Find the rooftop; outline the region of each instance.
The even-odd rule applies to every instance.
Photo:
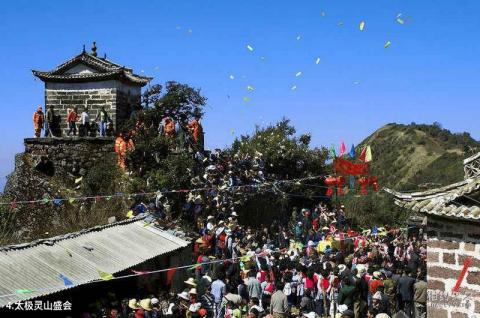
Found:
[[[88,82],[115,79],[132,85],[143,86],[154,78],[135,74],[132,69],[118,64],[111,61],[106,58],[100,58],[96,56],[96,51],[89,53],[83,50],[80,54],[59,65],[54,69],[50,71],[46,71],[32,70],[33,75],[45,82],[60,82],[65,83]]]
[[[470,197],[480,189],[480,172],[474,168],[479,166],[480,153],[464,160],[465,174],[464,180],[442,187],[420,192],[403,193],[391,189],[385,188],[384,190],[389,193],[394,197],[394,202],[399,206],[418,212],[452,219],[470,221],[480,221],[480,200]],[[464,202],[473,203],[468,204]]]
[[[73,233],[23,244],[0,247],[0,307],[4,307],[10,302],[22,301],[43,296],[91,282],[100,279],[98,270],[109,273],[114,274],[146,261],[159,255],[165,254],[187,246],[188,242],[167,232],[149,225],[144,220],[145,216],[139,216],[135,218],[103,226],[98,226]],[[60,275],[67,277],[74,285],[66,287]],[[17,293],[18,290],[29,290],[34,291],[27,294]]]

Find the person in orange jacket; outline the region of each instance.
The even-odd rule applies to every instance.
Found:
[[[118,165],[124,170],[126,169],[125,160],[126,158],[127,144],[124,138],[122,133],[120,133],[118,137],[117,137],[115,141],[114,150],[118,157]]]
[[[44,122],[45,120],[43,111],[41,106],[39,106],[36,112],[34,112],[33,116],[33,120],[35,135],[38,139],[40,137],[42,128],[43,128]]]
[[[175,135],[175,122],[172,118],[168,117],[165,119],[164,130],[165,134],[167,137],[171,137]]]

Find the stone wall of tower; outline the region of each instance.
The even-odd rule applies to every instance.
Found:
[[[46,83],[45,88],[45,106],[54,106],[62,137],[68,133],[68,126],[66,122],[66,118],[69,110],[77,106],[79,116],[83,110],[87,108],[90,115],[91,121],[93,121],[103,106],[113,122],[113,129],[116,131],[129,118],[134,105],[140,104],[141,87],[126,85],[118,81],[104,81],[88,83]],[[79,126],[79,121],[76,126]]]

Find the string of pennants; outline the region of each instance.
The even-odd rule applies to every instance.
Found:
[[[130,199],[134,199],[140,197],[145,197],[156,196],[161,194],[180,193],[190,193],[203,192],[213,190],[218,190],[217,188],[209,187],[203,187],[203,188],[168,190],[164,190],[153,192],[129,193],[119,193],[107,195],[85,196],[81,196],[66,198],[55,198],[45,197],[41,199],[6,202],[0,202],[0,206],[9,206],[13,209],[17,208],[20,205],[28,205],[35,206],[35,204],[51,204],[59,206],[66,202],[72,204],[79,201],[87,201],[91,200],[95,202],[102,200],[109,200],[120,197]],[[258,189],[266,187],[271,187],[277,184],[283,184],[296,183],[323,178],[324,175],[315,176],[295,179],[274,181],[248,185],[232,186],[224,190],[253,189]]]

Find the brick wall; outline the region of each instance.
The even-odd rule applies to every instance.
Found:
[[[116,89],[99,89],[95,90],[45,90],[45,103],[48,107],[52,105],[54,106],[56,115],[60,116],[60,127],[62,132],[62,136],[68,132],[68,127],[66,120],[68,109],[72,109],[76,106],[78,109],[79,116],[85,108],[88,108],[91,119],[93,122],[102,106],[108,112],[114,123],[116,123]]]
[[[62,136],[65,136],[68,131],[68,127],[66,120],[68,109],[72,109],[77,106],[79,115],[87,107],[92,121],[93,121],[102,107],[107,111],[114,124],[114,130],[117,130],[129,118],[134,106],[140,105],[141,87],[137,86],[131,86],[115,80],[87,83],[46,83],[45,88],[45,104],[47,107],[51,105],[55,106],[55,112],[59,119]]]
[[[470,223],[428,216],[427,233],[428,237],[427,246],[427,261],[428,287],[429,297],[427,307],[428,317],[444,318],[465,317],[480,317],[480,224],[474,222]],[[473,257],[473,262],[466,275],[461,285],[460,292],[453,296],[452,291],[462,270],[465,259],[469,256]]]

